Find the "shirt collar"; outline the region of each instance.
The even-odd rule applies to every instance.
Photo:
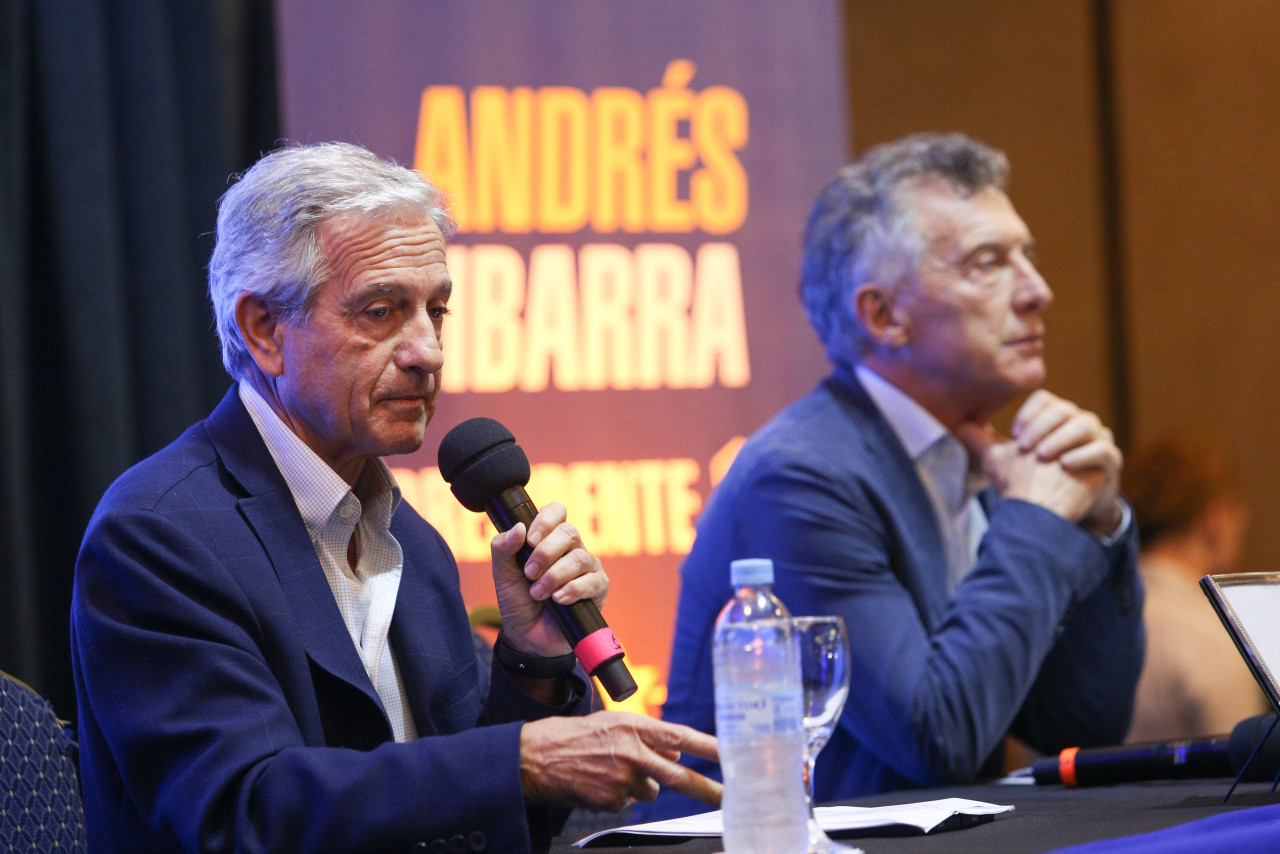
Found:
[[[241,380],[238,385],[239,395],[264,442],[286,481],[305,524],[312,530],[318,530],[325,525],[335,510],[348,494],[354,494],[382,527],[387,526],[401,499],[399,487],[385,462],[376,456],[366,464],[354,490],[292,431],[251,384]]]
[[[933,479],[941,493],[941,498],[948,512],[957,513],[988,483],[985,475],[975,467],[963,445],[944,425],[916,401],[863,364],[859,363],[854,366],[859,381],[901,442],[910,459]]]
[[[946,427],[916,401],[862,363],[857,363],[854,367],[858,380],[895,433],[912,460],[917,460],[943,437],[950,435]]]

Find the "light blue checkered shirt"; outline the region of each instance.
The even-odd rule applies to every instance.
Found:
[[[370,459],[353,489],[281,420],[267,402],[246,382],[239,383],[239,395],[291,491],[352,640],[385,709],[396,741],[405,742],[418,738],[396,661],[388,636],[403,568],[403,551],[389,530],[391,517],[402,497],[388,466],[379,458]],[[348,561],[348,543],[358,534],[358,555],[354,572]]]

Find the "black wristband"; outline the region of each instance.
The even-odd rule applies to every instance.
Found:
[[[510,673],[536,679],[548,679],[564,677],[574,670],[577,660],[573,653],[551,657],[529,656],[512,648],[500,631],[493,647],[495,659]]]

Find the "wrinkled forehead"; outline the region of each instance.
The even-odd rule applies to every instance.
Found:
[[[319,282],[338,281],[348,286],[373,278],[397,277],[407,275],[425,275],[433,282],[448,279],[446,244],[440,228],[430,216],[420,211],[411,209],[373,212],[352,211],[338,214],[326,219],[317,230],[317,246],[320,256]]]
[[[334,263],[345,256],[355,255],[370,262],[386,253],[409,254],[437,251],[443,254],[445,241],[440,228],[427,213],[409,207],[368,212],[352,211],[339,213],[325,219],[317,229],[317,246],[327,262]]]
[[[904,197],[909,214],[914,223],[916,231],[925,247],[944,243],[993,242],[1026,242],[1030,240],[1029,231],[1004,191],[992,184],[971,192],[942,178],[930,177],[915,183]]]

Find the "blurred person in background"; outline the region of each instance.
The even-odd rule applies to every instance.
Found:
[[[836,730],[816,762],[815,798],[823,802],[886,790],[950,784],[1003,773],[1001,743],[1010,731],[1038,751],[1119,743],[1126,736],[1142,654],[1141,591],[1136,568],[1137,539],[1128,506],[1119,496],[1122,456],[1098,416],[1045,390],[1045,314],[1054,295],[1035,265],[1035,240],[1005,192],[1008,164],[1004,155],[960,134],[923,134],[880,145],[839,171],[820,192],[806,230],[800,295],[834,368],[829,378],[754,434],[744,445],[700,517],[696,541],[684,564],[664,719],[711,732],[714,726],[711,636],[717,613],[731,594],[728,565],[736,558],[772,558],[776,592],[795,614],[841,614],[851,634],[852,690]],[[638,805],[636,817],[661,818],[702,809],[699,803],[665,791],[653,803]],[[1007,440],[996,436],[989,419],[1024,395]],[[690,767],[712,775],[712,763],[685,756]]]
[[[1227,733],[1242,719],[1266,711],[1265,698],[1198,583],[1204,575],[1236,572],[1248,519],[1237,470],[1225,446],[1205,437],[1175,436],[1155,440],[1134,450],[1126,468],[1126,492],[1134,509],[1141,545],[1139,566],[1146,592],[1144,613],[1148,642],[1147,656],[1138,686],[1134,721],[1128,738],[1131,742],[1199,737]]]

